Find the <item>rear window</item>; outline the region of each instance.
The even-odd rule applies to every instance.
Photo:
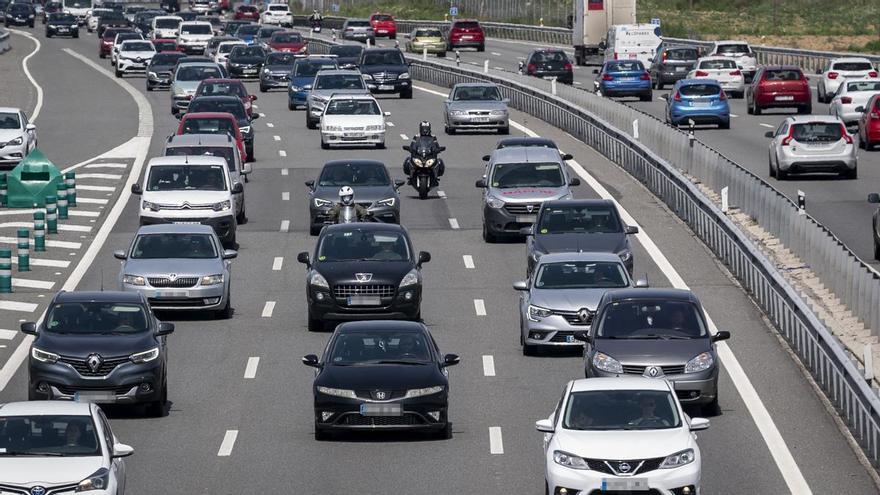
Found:
[[[701,69],[715,70],[728,69],[737,69],[736,63],[732,60],[722,59],[717,59],[715,60],[707,60],[700,62],[699,67]]]
[[[832,70],[845,71],[870,71],[875,69],[869,62],[839,62],[834,64]]]
[[[399,50],[387,51],[369,50],[364,54],[362,64],[365,65],[406,65],[402,54]]]
[[[841,124],[837,123],[816,122],[814,123],[793,124],[792,135],[797,142],[833,142],[841,139],[843,130]]]
[[[256,12],[258,9],[256,7],[252,6],[240,6],[239,9],[239,11],[244,12]]]
[[[373,20],[378,21],[393,21],[393,17],[390,15],[383,14],[373,15]]]
[[[532,62],[567,62],[568,59],[564,52],[560,51],[545,51],[541,52],[535,52],[532,57]]]
[[[209,35],[213,33],[212,25],[207,24],[195,24],[191,25],[184,25],[180,27],[180,34],[203,35]]]
[[[302,43],[303,39],[300,33],[292,32],[276,32],[272,34],[271,41],[278,43]]]
[[[348,57],[359,56],[363,50],[363,48],[359,46],[355,45],[335,45],[330,47],[330,54],[333,54],[344,57]]]
[[[621,61],[619,62],[609,62],[606,67],[606,71],[611,72],[639,72],[644,71],[644,67],[640,61]]]
[[[880,91],[880,81],[860,81],[856,82],[847,82],[847,92],[873,91]]]
[[[371,27],[370,22],[365,20],[363,21],[357,20],[353,20],[355,21],[348,21],[347,25],[350,27]]]
[[[175,53],[160,53],[153,57],[152,62],[153,65],[173,65],[176,61],[184,56],[183,54]]]
[[[747,44],[725,44],[723,45],[719,45],[717,49],[717,54],[729,55],[733,55],[746,54],[752,52]]]
[[[766,70],[763,77],[763,80],[768,81],[797,81],[803,78],[802,74],[799,70],[791,69],[783,69],[779,70],[774,69],[770,70]]]
[[[269,11],[287,11],[288,7],[285,5],[271,5],[267,7]]]
[[[680,94],[686,96],[714,96],[720,94],[721,90],[720,86],[713,84],[691,84],[687,85],[683,85],[679,90]]]
[[[667,60],[696,60],[698,57],[698,52],[696,49],[684,48],[678,48],[676,49],[670,49],[665,52]]]
[[[480,27],[479,23],[475,21],[464,21],[460,22],[455,22],[452,29],[479,29]]]

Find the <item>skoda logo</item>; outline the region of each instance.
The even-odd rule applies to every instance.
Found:
[[[646,368],[646,369],[643,375],[644,376],[652,378],[656,378],[665,375],[661,367],[655,366],[650,366]]]
[[[590,314],[589,310],[588,310],[584,308],[579,310],[577,315],[579,320],[582,322],[587,322],[589,318]]]
[[[103,358],[97,354],[91,354],[87,359],[87,364],[92,372],[97,372],[103,362]]]
[[[45,487],[39,486],[35,486],[30,489],[30,495],[45,495],[46,491]]]
[[[371,273],[355,273],[356,280],[359,282],[367,282],[371,281],[373,274]]]
[[[387,393],[383,391],[377,391],[375,395],[376,395],[376,399],[381,400],[382,400],[386,399],[387,395]]]
[[[176,273],[172,273],[168,275],[168,279],[173,282],[178,278],[178,275]]]
[[[621,473],[627,473],[631,470],[631,466],[629,463],[625,462],[620,462],[618,465],[618,471]]]

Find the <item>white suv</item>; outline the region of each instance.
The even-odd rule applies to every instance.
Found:
[[[190,54],[203,54],[209,42],[213,36],[213,26],[210,22],[202,21],[192,21],[188,22],[182,22],[179,26],[179,31],[177,40],[179,49],[185,53]]]
[[[164,223],[202,224],[212,226],[225,246],[235,246],[237,225],[235,213],[238,208],[235,203],[242,194],[243,188],[241,183],[233,184],[224,158],[216,156],[167,156],[151,159],[144,175],[144,184],[132,184],[132,193],[142,195],[139,211],[140,225]]]
[[[119,47],[116,58],[115,76],[119,78],[130,72],[145,72],[152,58],[156,52],[152,42],[144,40],[126,40]]]
[[[119,443],[101,409],[95,403],[67,401],[31,401],[27,402],[12,402],[0,405],[0,493],[33,494],[82,492],[97,495],[121,495],[125,488],[125,458],[133,453],[133,447]]]
[[[268,4],[265,11],[261,15],[261,24],[267,25],[271,24],[283,26],[293,26],[293,16],[286,3],[278,3],[276,4]]]
[[[850,58],[841,58],[831,59],[826,65],[821,73],[821,80],[817,83],[818,101],[824,103],[829,103],[834,97],[842,81],[849,78],[878,78],[878,72],[869,59],[852,57]]]
[[[327,103],[320,122],[321,134],[321,147],[326,150],[332,145],[373,145],[381,149],[385,147],[385,137],[386,127],[385,116],[391,114],[382,111],[376,99],[371,95],[333,95]]]
[[[746,83],[751,81],[757,70],[757,61],[755,53],[747,42],[743,41],[727,40],[729,41],[716,41],[709,55],[716,56],[720,56],[733,58],[739,68],[742,72]]]

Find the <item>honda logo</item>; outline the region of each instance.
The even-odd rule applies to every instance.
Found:
[[[371,281],[373,274],[371,273],[356,273],[355,276],[357,281],[360,282],[367,282]]]
[[[103,362],[103,360],[101,356],[97,354],[91,354],[87,359],[87,364],[89,368],[93,373],[97,372]]]

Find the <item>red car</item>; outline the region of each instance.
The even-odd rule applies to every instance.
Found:
[[[256,22],[260,21],[260,13],[258,8],[254,6],[248,5],[239,5],[236,9],[234,16],[234,20],[248,20]]]
[[[133,32],[133,30],[129,28],[106,28],[99,40],[99,58],[105,58],[111,54],[114,42],[117,34],[127,32]]]
[[[267,44],[270,51],[277,52],[288,52],[293,53],[308,54],[308,43],[299,32],[291,31],[281,31],[272,34]]]
[[[178,51],[178,45],[176,39],[153,39],[152,42],[157,52]]]
[[[875,146],[880,144],[880,94],[874,94],[865,105],[861,116],[858,122],[859,145],[866,150],[870,150]]]
[[[193,134],[228,134],[235,138],[243,163],[249,160],[245,149],[243,136],[242,135],[235,116],[230,113],[220,112],[197,112],[195,113],[188,113],[182,116],[177,130],[176,135]]]
[[[485,33],[477,20],[456,20],[451,25],[448,37],[448,50],[453,50],[459,47],[476,47],[477,51],[482,52],[485,50]]]
[[[252,117],[252,102],[257,100],[257,96],[249,94],[243,82],[238,79],[230,79],[211,78],[201,81],[194,94],[193,98],[200,96],[235,96],[240,98],[244,105],[248,117]]]
[[[796,108],[799,114],[812,114],[812,99],[809,81],[800,68],[795,66],[780,65],[763,67],[758,70],[746,90],[746,102],[748,114],[760,115],[763,110],[769,108]]]
[[[370,23],[373,28],[376,37],[382,37],[386,36],[390,39],[396,39],[397,32],[397,28],[395,20],[390,14],[375,13],[369,18]]]

